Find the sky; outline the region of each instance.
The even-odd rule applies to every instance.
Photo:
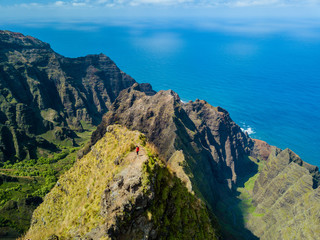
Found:
[[[82,28],[88,31],[94,31],[97,26],[122,26],[134,28],[176,27],[181,28],[188,26],[200,29],[209,30],[237,31],[257,33],[265,33],[285,31],[299,32],[307,35],[315,33],[314,29],[320,29],[320,0],[57,0],[0,0],[0,25],[4,28],[9,28],[13,25],[17,25],[29,27],[45,27],[53,23],[55,28],[71,28],[69,29]],[[84,26],[83,23],[88,24],[92,26]]]
[[[45,6],[65,6],[80,7],[84,6],[91,7],[97,6],[101,7],[130,6],[134,6],[151,5],[155,6],[164,5],[171,6],[175,5],[184,6],[223,6],[236,7],[259,6],[275,6],[279,7],[288,6],[319,6],[320,2],[319,0],[57,0],[59,1],[53,0],[1,0],[0,2],[2,6],[15,6],[19,5],[30,6]]]
[[[82,20],[91,21],[98,21],[102,19],[114,18],[124,19],[155,18],[159,19],[170,18],[250,18],[268,18],[266,17],[295,19],[308,18],[320,18],[320,0],[57,0],[0,0],[0,20],[2,24],[8,22],[17,22],[21,21],[25,22],[42,20],[43,21],[78,21]]]

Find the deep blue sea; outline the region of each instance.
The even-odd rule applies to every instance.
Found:
[[[87,24],[81,23],[68,25],[10,25],[0,26],[1,29],[21,32],[26,35],[31,35],[49,43],[54,50],[60,54],[69,57],[76,57],[88,54],[103,53],[110,57],[124,71],[140,82],[150,82],[155,90],[172,89],[178,93],[183,101],[203,99],[215,106],[220,106],[228,110],[233,120],[243,129],[248,131],[251,137],[264,140],[283,149],[290,148],[304,160],[312,164],[320,165],[320,27],[296,28],[291,26],[289,30],[285,27],[278,29],[268,29],[264,26],[246,27],[235,23],[224,28],[204,25],[197,27],[187,24],[173,25],[167,24],[155,27],[140,25],[134,26],[118,25],[110,26],[98,24]]]

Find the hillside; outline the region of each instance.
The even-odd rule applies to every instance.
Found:
[[[134,84],[131,88],[122,91],[92,136],[91,142],[92,146],[105,133],[107,126],[116,122],[135,130],[143,132],[147,137],[158,149],[160,156],[185,184],[191,190],[204,201],[212,212],[217,215],[226,239],[280,239],[285,236],[303,236],[307,239],[314,239],[320,228],[315,219],[320,214],[315,210],[309,217],[302,214],[313,208],[317,209],[320,205],[316,204],[317,194],[319,190],[319,172],[318,167],[310,165],[304,162],[290,150],[284,150],[271,146],[262,141],[252,139],[246,134],[241,131],[240,127],[233,122],[227,111],[219,107],[214,107],[201,100],[185,103],[181,102],[179,96],[172,91],[161,91],[152,95],[147,95],[140,90],[138,84]],[[294,231],[288,220],[296,213],[284,212],[295,206],[299,206],[299,219]],[[286,229],[290,233],[276,235],[273,229]],[[278,156],[278,161],[272,160],[274,155]],[[275,204],[273,211],[268,211],[273,204]],[[272,196],[272,204],[267,200]],[[289,201],[285,204],[280,204],[281,201]],[[293,187],[297,189],[293,195]],[[302,203],[308,196],[308,201]],[[310,222],[308,226],[303,221]],[[299,180],[302,175],[304,180]],[[287,179],[285,184],[283,178]]]
[[[304,162],[294,153],[288,149],[281,151],[273,150],[270,154],[268,159],[261,171],[254,177],[256,181],[250,194],[252,199],[252,206],[254,210],[247,217],[247,225],[249,229],[252,229],[253,233],[263,239],[317,239],[320,234],[320,201],[319,172],[317,167],[308,164]]]
[[[132,85],[135,81],[129,76],[124,73],[106,56],[102,54],[76,58],[66,58],[56,53],[51,49],[50,45],[32,37],[7,31],[0,31],[0,152],[0,162],[28,159],[34,159],[47,153],[60,150],[58,144],[76,146],[78,138],[77,133],[86,130],[90,124],[95,125],[99,124],[103,115],[108,109],[120,91]]]
[[[108,132],[94,145],[89,153],[81,159],[67,172],[62,176],[49,194],[45,197],[44,201],[34,213],[31,227],[25,238],[34,239],[158,239],[217,239],[218,229],[216,223],[212,224],[204,204],[187,190],[179,178],[173,175],[151,151],[150,146],[144,144],[144,136],[136,131],[130,131],[123,127],[114,125],[108,127]],[[141,147],[138,156],[134,151],[137,144]]]
[[[282,150],[263,141],[250,138],[232,119],[226,109],[212,106],[202,99],[183,103],[178,94],[170,90],[154,92],[149,84],[139,84],[116,67],[110,59],[102,54],[72,59],[63,57],[52,50],[49,45],[31,37],[6,31],[0,31],[0,213],[0,236],[27,232],[32,214],[31,227],[23,239],[250,239],[316,239],[320,232],[319,190],[320,176],[318,167],[308,164],[289,149]],[[139,157],[134,151],[136,145],[140,146]]]
[[[8,31],[0,31],[0,237],[9,232],[16,236],[16,232],[23,233],[28,229],[33,210],[41,203],[41,199],[52,187],[60,175],[72,166],[76,158],[77,151],[90,137],[91,133],[100,122],[103,115],[121,91],[136,82],[128,75],[124,73],[106,56],[102,54],[76,58],[66,58],[56,53],[51,49],[50,45],[32,37]],[[146,91],[149,85],[145,84]]]

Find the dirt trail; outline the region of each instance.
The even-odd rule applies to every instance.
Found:
[[[130,167],[135,169],[136,167],[139,170],[143,169],[142,168],[142,164],[149,159],[146,152],[144,148],[140,146],[139,145],[140,150],[138,156],[134,150],[134,152],[130,152],[126,158],[127,158],[130,163]]]

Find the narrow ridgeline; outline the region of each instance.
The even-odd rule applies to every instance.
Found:
[[[317,202],[319,189],[319,169],[302,161],[298,156],[288,149],[283,151],[262,141],[252,139],[233,122],[227,111],[219,107],[214,107],[201,100],[193,102],[183,103],[177,94],[170,90],[151,94],[142,92],[138,83],[128,89],[123,90],[113,104],[92,136],[91,146],[106,133],[107,125],[118,123],[131,129],[138,130],[144,133],[149,141],[153,143],[159,152],[159,156],[176,175],[183,181],[190,191],[203,200],[207,205],[209,210],[217,216],[221,225],[224,239],[292,239],[301,237],[305,239],[315,239],[320,230],[318,210],[320,206]]]
[[[62,176],[49,194],[45,197],[44,201],[34,212],[31,227],[25,238],[34,240],[41,239],[217,239],[219,232],[217,223],[212,221],[204,204],[186,189],[183,183],[160,161],[152,151],[153,147],[145,143],[145,136],[137,131],[131,131],[118,125],[108,126],[108,132],[92,147],[90,152],[76,163],[71,169]],[[134,151],[137,143],[140,147],[139,156]]]
[[[53,187],[33,214],[31,227],[23,239],[228,239],[264,239],[316,239],[320,234],[320,199],[319,187],[320,177],[318,167],[307,164],[289,149],[282,150],[263,141],[252,139],[232,120],[228,112],[220,107],[214,107],[201,99],[185,103],[181,101],[177,93],[170,90],[154,92],[149,84],[139,84],[116,67],[110,59],[102,54],[73,59],[64,57],[54,52],[49,45],[31,37],[6,31],[0,31],[0,162],[3,166],[1,179],[22,180],[28,183],[17,189],[24,189],[36,181],[48,184],[43,191],[40,185],[28,190],[28,196],[37,201]],[[77,145],[82,132],[90,126],[98,125],[97,129],[93,132],[90,142],[77,153],[78,159],[69,163],[70,171],[61,171],[60,162],[65,161],[64,156],[43,159],[38,157],[60,150],[61,145]],[[8,217],[20,209],[10,195],[19,191],[6,189],[10,185],[7,181],[1,186],[0,208],[7,211],[5,218],[0,216],[0,224],[14,224]],[[39,175],[11,176],[7,163],[26,159],[13,170],[26,169]],[[136,145],[141,146],[138,157],[134,150]],[[45,180],[41,177],[42,170],[46,173]]]

